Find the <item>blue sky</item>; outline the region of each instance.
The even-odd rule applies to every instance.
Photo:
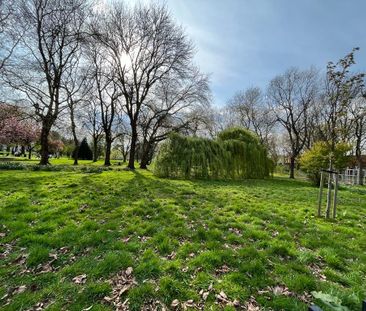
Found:
[[[324,70],[328,61],[336,61],[357,46],[361,48],[356,54],[357,70],[366,70],[366,0],[166,0],[167,5],[178,23],[182,25],[194,42],[197,49],[196,62],[203,71],[211,74],[211,85],[213,93],[213,104],[222,105],[237,91],[252,86],[258,86],[265,89],[272,78],[292,66],[307,68],[312,65]]]

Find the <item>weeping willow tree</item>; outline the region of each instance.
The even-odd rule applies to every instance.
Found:
[[[190,179],[194,178],[213,179],[232,179],[255,178],[263,178],[269,176],[272,169],[271,161],[267,156],[267,151],[260,143],[258,138],[251,132],[247,130],[239,128],[232,128],[221,132],[215,140],[203,138],[192,137],[188,137],[173,133],[170,137],[161,147],[154,161],[154,172],[157,176]]]

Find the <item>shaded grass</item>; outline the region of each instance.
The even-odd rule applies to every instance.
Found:
[[[238,299],[243,303],[253,295],[262,308],[278,310],[306,310],[306,305],[299,297],[314,290],[331,294],[339,298],[352,310],[357,310],[361,301],[366,295],[364,283],[366,276],[366,238],[365,234],[366,192],[365,188],[343,188],[340,192],[339,215],[336,220],[326,220],[314,217],[317,190],[304,181],[293,181],[283,178],[240,181],[190,181],[158,179],[149,173],[138,170],[134,172],[120,171],[109,171],[94,173],[67,171],[48,172],[38,171],[0,171],[0,231],[6,235],[0,239],[0,249],[4,254],[0,266],[0,298],[8,292],[10,299],[6,305],[7,297],[0,302],[3,310],[26,310],[41,301],[52,301],[49,310],[81,310],[93,305],[92,310],[114,310],[102,298],[111,294],[111,285],[107,282],[118,272],[132,265],[137,284],[124,295],[129,298],[131,310],[137,310],[153,299],[157,299],[169,306],[174,299],[200,301],[199,291],[213,285],[213,292],[207,297],[206,308],[218,309],[214,294],[224,291],[231,300]],[[285,285],[294,295],[260,294],[267,286]],[[57,258],[52,264],[54,271],[39,273],[50,260],[50,253],[57,253]],[[87,283],[80,285],[74,284],[73,277],[87,274]],[[12,291],[21,285],[27,285],[25,292],[12,295]]]

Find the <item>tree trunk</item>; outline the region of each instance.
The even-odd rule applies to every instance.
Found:
[[[110,166],[111,164],[110,160],[111,152],[112,139],[111,139],[108,134],[108,136],[106,138],[106,143],[105,158],[104,165],[106,166]]]
[[[134,164],[135,162],[135,158],[137,139],[137,127],[135,123],[131,123],[131,128],[132,132],[131,137],[131,142],[129,160],[128,165],[127,167],[132,170],[136,169],[135,168]]]
[[[40,144],[41,142],[41,159],[39,163],[39,165],[49,165],[49,149],[48,138],[50,131],[50,126],[48,126],[48,124],[43,123],[42,126]]]
[[[147,157],[145,153],[143,153],[140,164],[140,168],[143,169],[147,169],[148,159],[148,155]]]
[[[123,160],[124,164],[127,160],[127,152],[122,152]]]
[[[73,165],[78,165],[78,156],[79,148],[79,144],[75,145],[77,144],[75,142],[74,151],[74,161]]]
[[[294,179],[295,177],[294,178],[295,164],[295,158],[296,157],[292,156],[290,158],[290,174],[289,178]]]
[[[148,161],[149,163],[149,159],[150,149],[151,151],[150,143],[145,141],[143,145],[142,146],[142,152],[140,166],[141,169],[147,169]]]
[[[30,146],[29,145],[28,154],[28,159],[31,160],[32,147]]]
[[[74,146],[74,161],[73,165],[78,165],[78,161],[79,143],[76,133],[76,126],[74,118],[74,104],[73,104],[71,105],[70,106],[70,111],[71,127],[73,136]]]

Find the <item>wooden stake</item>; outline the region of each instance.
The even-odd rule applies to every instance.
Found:
[[[332,184],[332,174],[333,173],[329,172],[328,177],[328,186],[327,199],[326,214],[326,218],[330,218],[331,201],[332,200],[331,196]]]
[[[337,199],[338,183],[338,174],[336,173],[334,178],[335,180],[335,185],[333,201],[333,218],[336,218],[336,213],[337,209],[336,207],[337,203]]]
[[[323,172],[321,172],[320,181],[319,195],[318,202],[318,217],[322,216],[321,215],[321,209],[322,199],[323,191],[324,177]]]

